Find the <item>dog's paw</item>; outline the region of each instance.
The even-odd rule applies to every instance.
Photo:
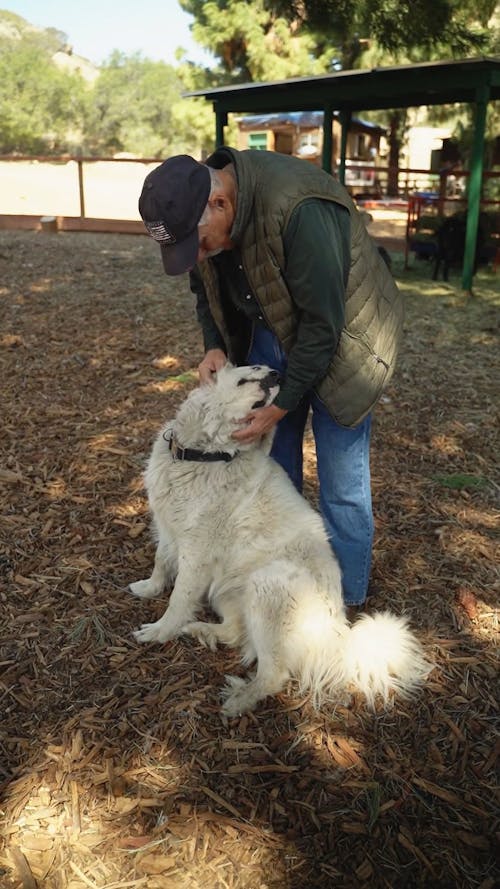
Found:
[[[173,638],[175,634],[160,621],[153,623],[143,624],[140,628],[133,633],[136,640],[141,643],[150,642],[150,641],[163,643]]]
[[[128,588],[132,595],[137,597],[146,599],[158,597],[161,593],[163,589],[159,589],[156,585],[152,583],[151,579],[146,579],[135,582],[129,585]]]
[[[206,647],[213,651],[217,650],[218,640],[219,642],[217,630],[214,626],[207,623],[199,622],[194,622],[184,626],[182,630],[183,634],[189,635],[196,639]]]
[[[239,677],[233,676],[226,676],[227,683],[222,692],[224,702],[221,709],[223,715],[230,718],[242,715],[245,711],[249,709],[249,702],[247,698],[246,690],[248,685],[247,681]]]

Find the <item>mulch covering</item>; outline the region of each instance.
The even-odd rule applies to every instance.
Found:
[[[227,722],[219,715],[219,693],[225,674],[240,671],[237,652],[224,648],[213,654],[191,640],[139,646],[131,630],[161,615],[166,599],[140,603],[126,592],[127,583],[150,575],[154,553],[141,474],[156,432],[195,383],[201,347],[187,282],[164,277],[156,246],[144,236],[0,232],[1,497],[0,804],[1,815],[0,882],[2,889],[127,889],[312,889],[316,887],[494,887],[495,784],[498,618],[495,609],[495,524],[498,513],[498,418],[494,414],[498,279],[484,273],[472,300],[460,295],[458,277],[449,286],[430,281],[430,270],[397,274],[407,299],[407,337],[396,378],[374,414],[373,483],[376,523],[373,580],[377,593],[368,608],[407,612],[436,667],[418,701],[396,701],[388,712],[370,713],[358,698],[330,713],[318,713],[291,691],[261,704],[255,713]],[[307,497],[317,498],[311,442],[307,446]]]

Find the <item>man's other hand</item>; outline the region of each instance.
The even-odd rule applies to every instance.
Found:
[[[227,362],[227,355],[220,349],[211,349],[205,354],[204,358],[198,367],[199,380],[201,385],[214,382],[214,376]]]
[[[232,434],[232,438],[242,443],[250,443],[259,439],[272,430],[277,423],[286,415],[287,411],[272,404],[266,407],[256,409],[248,413],[246,417],[241,421],[242,428]]]

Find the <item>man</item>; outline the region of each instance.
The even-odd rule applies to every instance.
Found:
[[[252,441],[276,426],[272,455],[286,470],[299,491],[302,487],[302,441],[309,410],[315,439],[322,515],[343,573],[344,598],[347,605],[362,605],[366,598],[370,571],[373,534],[369,455],[371,411],[392,374],[402,329],[402,302],[394,282],[348,193],[333,177],[308,162],[267,151],[239,151],[226,147],[218,149],[203,165],[185,155],[170,158],[146,177],[138,207],[149,233],[159,242],[166,274],[175,275],[189,271],[205,345],[205,356],[198,369],[203,384],[229,359],[236,364],[266,364],[282,372],[281,391],[271,406],[254,409],[234,437],[241,442]]]

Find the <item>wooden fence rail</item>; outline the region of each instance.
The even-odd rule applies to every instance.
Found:
[[[2,179],[0,194],[0,228],[41,229],[43,217],[52,217],[51,225],[57,229],[145,234],[145,230],[137,210],[137,200],[147,168],[153,168],[162,161],[158,158],[71,156],[0,155],[0,172]],[[428,191],[435,194],[441,209],[454,201],[463,205],[465,186],[470,171],[455,169],[439,173],[431,170],[401,167],[397,171],[398,191],[402,202],[417,191]],[[354,161],[351,168],[351,186],[348,178],[346,184],[358,201],[382,198],[386,193],[391,171],[386,167]],[[483,176],[483,186],[490,177],[500,176],[500,171],[486,171]],[[63,168],[66,175],[62,186],[61,171],[57,168]],[[70,165],[75,165],[74,181],[71,172]],[[499,201],[483,201],[497,205]]]

